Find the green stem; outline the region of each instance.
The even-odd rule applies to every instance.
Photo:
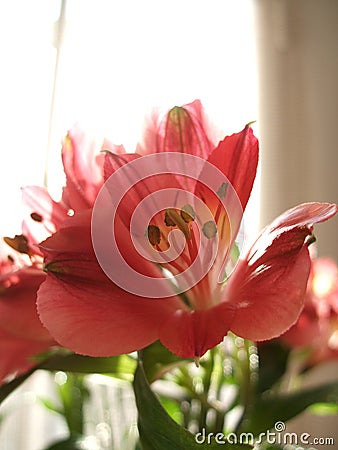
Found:
[[[243,411],[240,419],[236,427],[235,432],[239,431],[245,419],[250,415],[255,396],[257,377],[257,350],[256,346],[253,342],[243,339],[236,338],[237,356],[237,360],[239,364],[240,373],[239,378],[239,402],[243,407]]]

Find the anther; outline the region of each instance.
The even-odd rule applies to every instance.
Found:
[[[158,227],[155,225],[149,225],[147,229],[147,233],[149,242],[154,246],[157,245],[159,245],[161,240],[161,235],[159,227]]]
[[[314,234],[310,234],[312,235],[308,236],[305,242],[306,245],[309,246],[314,243],[317,241],[315,240],[317,240],[315,235]]]
[[[3,239],[7,245],[8,245],[15,250],[21,253],[28,254],[29,256],[30,252],[28,244],[28,240],[26,236],[22,235],[15,235],[14,238],[6,237],[3,238]]]
[[[204,235],[209,239],[215,237],[217,233],[217,227],[215,222],[211,220],[211,221],[206,222],[203,226],[202,230]]]
[[[171,216],[168,211],[168,209],[165,213],[164,221],[167,226],[176,226],[176,223]]]
[[[195,220],[195,212],[192,206],[188,204],[183,206],[180,212],[181,216],[186,223],[188,223]]]
[[[8,254],[7,257],[8,261],[13,264],[14,264],[15,261],[12,255]]]
[[[34,221],[38,222],[42,222],[43,218],[41,215],[35,212],[33,212],[33,214],[32,212],[30,216]]]
[[[190,231],[188,225],[178,213],[175,209],[170,208],[166,210],[165,214],[165,218],[164,220],[167,226],[177,226],[184,234],[186,238],[187,239],[191,239]]]
[[[225,183],[223,182],[217,191],[217,194],[220,199],[224,198],[226,194],[228,186],[228,183]]]

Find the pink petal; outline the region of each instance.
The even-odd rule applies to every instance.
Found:
[[[31,340],[14,337],[0,329],[0,385],[5,381],[7,377],[16,376],[24,373],[37,364],[33,361],[33,357],[38,355],[46,351],[50,348],[50,344]]]
[[[183,358],[193,358],[202,356],[208,350],[220,343],[229,330],[234,314],[234,310],[231,305],[223,303],[210,309],[204,310],[190,311],[178,310],[170,316],[163,326],[160,331],[160,339],[163,345],[167,347],[170,351]]]
[[[42,325],[37,315],[36,304],[37,291],[40,285],[45,280],[46,275],[41,271],[30,268],[20,270],[15,273],[17,281],[10,286],[4,289],[0,298],[0,328],[12,335],[20,338],[39,341],[52,341],[48,331]]]
[[[42,284],[38,294],[38,308],[41,320],[48,329],[56,341],[77,353],[95,356],[108,356],[128,353],[142,348],[158,339],[159,335],[159,329],[164,320],[175,310],[175,299],[164,299],[158,300],[139,298],[120,289],[112,283],[105,285],[84,280],[70,280],[66,283],[52,275],[48,275],[47,281]]]
[[[268,227],[269,231],[277,230],[277,229],[293,227],[310,226],[317,223],[326,221],[337,213],[337,204],[313,202],[300,204],[288,210],[275,219]]]
[[[50,196],[48,192],[45,188],[34,186],[27,186],[22,189],[22,198],[23,204],[26,210],[22,226],[23,233],[28,239],[32,252],[37,253],[38,249],[35,245],[48,237],[52,233],[61,226],[62,222],[68,217],[67,214],[68,208],[61,203],[55,202]]]
[[[224,299],[238,305],[238,309],[231,330],[235,333],[243,337],[254,340],[263,340],[278,336],[289,328],[297,319],[304,304],[304,300],[311,264],[306,242],[312,235],[312,225],[327,219],[336,213],[336,205],[311,203],[299,205],[286,212],[265,228],[244,259],[238,264],[227,285],[224,294]]]
[[[63,200],[69,207],[75,211],[80,211],[93,205],[99,190],[103,183],[103,178],[102,174],[104,157],[98,155],[103,145],[109,145],[107,140],[99,142],[88,135],[76,124],[69,132],[63,143],[62,152],[62,157],[66,178],[66,186],[63,193]]]
[[[215,134],[204,115],[203,107],[198,99],[193,102],[181,107],[175,107],[168,111],[164,117],[161,117],[158,111],[155,111],[146,124],[143,140],[137,147],[137,152],[143,155],[158,152],[180,152],[207,158],[211,151],[215,145],[213,139]]]
[[[76,352],[96,356],[105,356],[126,353],[139,349],[158,339],[160,325],[169,315],[184,304],[176,297],[160,299],[148,299],[134,295],[119,288],[105,275],[98,263],[92,246],[90,230],[90,211],[75,215],[67,221],[67,225],[40,245],[46,257],[47,281],[42,284],[38,294],[38,310],[43,323],[58,342]],[[123,249],[132,266],[136,270],[152,277],[159,276],[159,272],[155,265],[144,260],[133,247],[130,240],[125,240]],[[125,228],[121,222],[118,230],[123,235]]]
[[[310,269],[310,259],[307,247],[303,247],[296,257],[283,258],[279,263],[278,259],[265,266],[263,260],[261,266],[253,271],[248,261],[242,261],[237,267],[231,278],[225,294],[229,301],[237,302],[238,307],[230,330],[239,336],[256,341],[270,339],[278,336],[288,329],[291,325],[295,323],[304,305],[304,301],[307,281]]]
[[[114,173],[120,168],[131,161],[140,157],[140,155],[136,154],[118,154],[110,152],[105,153],[104,168],[104,179],[107,181],[110,176]]]
[[[45,257],[45,263],[47,271],[57,273],[59,277],[67,277],[79,279],[99,280],[103,282],[111,282],[99,266],[93,247],[91,236],[91,210],[87,210],[67,219],[64,223],[61,229],[43,242],[39,246]],[[123,257],[130,267],[134,268],[138,272],[153,278],[158,277],[162,277],[160,270],[152,263],[144,259],[135,248],[130,236],[129,232],[122,222],[119,217],[116,217],[116,233],[118,236],[118,242],[121,246],[120,251]],[[103,252],[109,252],[109,243],[102,241],[96,249]],[[121,270],[117,267],[114,267],[116,271]]]
[[[258,159],[258,141],[254,135],[252,129],[247,125],[243,131],[226,137],[220,142],[218,146],[211,154],[208,161],[222,171],[231,183],[238,195],[242,205],[242,209],[244,210],[250,195],[256,174]]]
[[[295,324],[280,337],[280,339],[291,347],[306,347],[311,346],[321,333],[321,329],[320,322],[317,316],[311,311],[306,310],[306,306]]]

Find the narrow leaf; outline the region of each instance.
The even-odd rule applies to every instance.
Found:
[[[330,383],[324,385],[315,387],[310,389],[306,389],[285,395],[271,395],[262,396],[256,403],[249,420],[244,428],[256,434],[260,433],[272,428],[276,422],[281,421],[285,422],[299,414],[314,403],[338,403],[338,383]]]
[[[138,423],[141,444],[143,450],[165,450],[180,449],[185,450],[196,449],[214,449],[219,448],[220,443],[215,442],[215,436],[209,438],[209,442],[201,436],[198,443],[194,435],[176,423],[166,412],[155,395],[152,391],[146,378],[142,363],[140,362],[135,373],[134,382],[134,389],[139,416]],[[226,450],[249,449],[253,447],[247,445],[237,445],[226,443],[223,436],[222,448]]]
[[[156,341],[156,342],[142,350],[142,357],[143,367],[146,377],[150,383],[154,381],[162,376],[168,371],[175,367],[186,363],[186,361],[192,362],[189,360],[185,360],[181,358],[170,352],[167,348],[162,345],[160,341]]]
[[[110,357],[92,357],[74,354],[68,354],[64,355],[56,354],[41,364],[40,368],[45,370],[84,373],[100,373],[132,376],[136,367],[136,360],[129,356],[125,355]]]
[[[259,376],[257,390],[262,393],[273,386],[285,373],[287,366],[289,350],[278,342],[273,340],[262,343],[258,345],[259,365],[258,374]]]

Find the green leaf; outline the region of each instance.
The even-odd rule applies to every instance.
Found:
[[[338,404],[336,403],[316,403],[312,405],[307,409],[313,414],[318,415],[324,416],[323,415],[327,416],[328,415],[338,415]]]
[[[324,385],[308,389],[301,390],[284,395],[276,394],[265,395],[256,401],[251,415],[244,428],[256,434],[263,432],[272,428],[276,422],[281,421],[285,422],[299,414],[307,408],[315,403],[338,403],[338,383],[329,383]]]
[[[60,371],[82,373],[101,373],[112,374],[131,379],[131,377],[134,373],[137,364],[135,359],[128,355],[123,355],[111,357],[92,357],[73,354],[56,354],[51,357],[42,363],[38,368],[53,371]]]
[[[288,361],[289,349],[275,341],[268,341],[258,345],[259,365],[259,374],[257,391],[261,393],[272,387],[285,373]]]
[[[51,400],[50,399],[39,396],[38,399],[46,409],[55,413],[59,414],[63,416],[63,410]]]
[[[132,380],[137,364],[135,359],[128,355],[123,355],[112,357],[93,357],[78,355],[71,353],[58,352],[58,353],[46,356],[43,361],[41,356],[39,364],[26,373],[20,376],[0,387],[0,403],[18,387],[38,369],[53,371],[60,371],[82,373],[101,373],[110,374],[125,379]]]
[[[139,415],[138,420],[138,425],[141,445],[143,450],[170,450],[175,449],[180,450],[201,449],[205,448],[210,450],[218,448],[220,444],[210,437],[210,443],[203,441],[203,436],[200,436],[200,444],[196,441],[195,436],[184,428],[180,426],[168,415],[151,389],[145,375],[142,362],[139,362],[134,379],[134,388],[137,406]],[[246,445],[235,445],[222,442],[222,448],[226,450],[249,449],[253,447]]]
[[[66,421],[70,435],[73,436],[82,435],[83,433],[84,422],[83,409],[85,399],[90,395],[84,383],[84,376],[81,374],[67,373],[64,382],[58,384],[58,392],[60,400],[62,404],[62,414]]]
[[[143,364],[143,368],[145,372],[146,376],[150,383],[160,378],[167,372],[173,368],[191,361],[189,358],[189,360],[180,358],[172,353],[158,341],[155,342],[141,351]]]

